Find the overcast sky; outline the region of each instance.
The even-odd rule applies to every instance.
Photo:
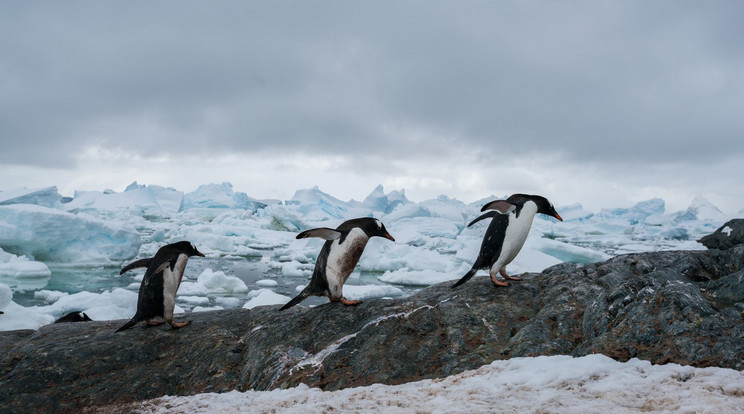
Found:
[[[668,212],[686,208],[695,196],[703,196],[730,214],[744,208],[744,3],[733,1],[481,1],[304,1],[38,2],[2,1],[0,7],[0,189],[56,185],[65,196],[76,190],[122,190],[131,182],[169,186],[188,192],[205,183],[231,181],[235,189],[257,198],[290,199],[295,190],[315,185],[340,199],[362,199],[379,183],[388,191],[403,188],[410,199],[418,201],[444,194],[466,202],[518,192],[543,194],[558,206],[579,202],[589,209],[627,206],[656,196],[666,199]]]

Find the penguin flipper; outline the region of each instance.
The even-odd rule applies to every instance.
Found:
[[[145,268],[149,267],[149,266],[151,262],[154,258],[144,258],[131,263],[122,268],[119,274],[121,275],[130,270],[135,268],[139,268],[143,267]]]
[[[501,214],[503,214],[493,210],[488,210],[488,211],[472,221],[468,224],[468,227],[470,227],[474,224],[478,222],[487,218],[492,218],[496,217]]]
[[[136,315],[121,327],[114,332],[116,333],[130,328],[142,320],[138,315]]]
[[[463,284],[471,278],[477,273],[477,269],[473,268],[468,272],[457,282],[453,285],[452,284],[451,288],[455,288]]]
[[[304,238],[315,237],[321,238],[327,240],[335,240],[341,237],[342,233],[334,229],[326,228],[316,228],[300,232],[296,237],[296,239],[300,239]]]
[[[490,202],[485,205],[481,208],[481,211],[492,210],[497,211],[502,214],[508,214],[516,209],[516,205],[508,201],[504,200],[496,200],[491,202]]]

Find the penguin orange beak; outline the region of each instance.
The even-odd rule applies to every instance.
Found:
[[[198,251],[197,250],[196,255],[197,255],[201,257],[205,257],[206,256],[202,253]]]
[[[389,233],[385,233],[384,237],[394,242],[395,242],[395,240]]]
[[[554,217],[558,219],[559,221],[563,221],[563,220],[560,215],[556,212],[554,215]]]

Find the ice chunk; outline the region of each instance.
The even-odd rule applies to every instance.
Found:
[[[298,211],[307,216],[310,220],[317,221],[332,219],[341,219],[346,217],[347,213],[351,208],[350,204],[342,201],[323,192],[316,185],[311,189],[297,190],[289,204],[299,204]]]
[[[700,220],[706,220],[720,222],[724,222],[729,218],[724,213],[706,199],[699,196],[695,198],[687,209],[692,213]]]
[[[4,331],[26,329],[37,329],[40,327],[54,322],[55,318],[47,314],[41,312],[34,308],[27,308],[19,305],[11,301],[2,309],[3,313],[0,317],[0,331]]]
[[[392,212],[397,207],[400,205],[409,203],[409,200],[405,196],[404,190],[398,191],[393,191],[386,195],[382,185],[378,185],[365,199],[361,204],[361,207],[367,209],[379,212],[388,213]]]
[[[248,292],[248,288],[242,280],[234,276],[229,276],[221,271],[214,271],[211,269],[204,269],[204,270],[197,279],[197,283],[205,288],[208,293],[219,293],[223,294],[228,293],[243,293]]]
[[[287,296],[279,294],[269,289],[260,289],[249,292],[248,296],[250,299],[244,304],[243,308],[250,309],[257,307],[258,306],[273,305],[286,304],[291,298]]]
[[[572,205],[561,207],[557,209],[560,215],[565,222],[571,221],[586,222],[594,216],[594,213],[585,210],[581,204],[572,204]]]
[[[75,212],[94,210],[112,211],[127,210],[133,213],[162,216],[176,214],[181,208],[183,193],[174,189],[153,185],[140,185],[135,182],[128,186],[123,193],[91,191],[76,191],[73,200],[62,206],[66,211]]]
[[[270,279],[263,279],[255,282],[256,286],[267,287],[274,287],[278,286],[278,282],[274,280]]]
[[[399,288],[388,285],[351,285],[347,284],[343,286],[343,292],[345,297],[350,300],[362,300],[374,298],[391,297],[396,297],[403,296],[403,291]]]
[[[39,311],[52,317],[52,321],[68,313],[75,311],[80,311],[85,312],[92,320],[104,320],[127,319],[131,318],[134,314],[136,310],[137,298],[138,294],[129,290],[120,288],[116,288],[110,291],[107,290],[101,293],[87,292],[80,292],[72,294],[60,294],[56,295],[51,292],[47,295],[47,300],[55,300],[51,305],[36,307]]]
[[[13,296],[13,293],[9,286],[6,285],[2,283],[0,283],[0,310],[4,309],[12,300]]]
[[[59,207],[61,203],[62,198],[55,186],[39,188],[33,188],[29,189],[25,187],[13,189],[5,191],[0,191],[0,205],[21,204],[30,204],[39,205],[47,207]]]
[[[0,248],[0,276],[15,278],[47,278],[51,276],[51,272],[47,266],[43,263],[29,260],[26,256],[17,256],[6,252]]]
[[[0,207],[0,222],[5,222],[0,228],[0,246],[6,251],[14,254],[27,256],[31,259],[47,262],[80,263],[105,263],[126,261],[136,256],[141,245],[139,233],[124,226],[125,223],[114,223],[75,215],[51,208],[33,205],[9,205]]]
[[[656,214],[663,214],[665,210],[665,204],[664,200],[658,198],[654,198],[649,200],[640,202],[630,208],[603,209],[599,215],[605,218],[620,217],[627,219],[630,224],[643,223],[647,217]]]
[[[250,210],[255,212],[267,205],[249,197],[244,193],[234,191],[230,182],[224,182],[221,184],[213,184],[201,185],[194,192],[186,194],[183,201],[183,209],[202,208],[215,208],[238,209]]]

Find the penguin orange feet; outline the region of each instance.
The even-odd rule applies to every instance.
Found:
[[[174,328],[180,328],[185,326],[191,323],[191,321],[178,322],[172,321],[168,321],[170,325]]]
[[[504,269],[499,272],[505,279],[517,281],[521,281],[523,279],[519,278],[521,277],[509,276]]]
[[[498,286],[502,287],[506,287],[510,284],[508,282],[499,280],[496,273],[490,272],[489,273],[491,282],[495,285]]]
[[[156,326],[161,325],[166,322],[162,321],[160,321],[146,320],[146,324],[150,326]]]
[[[356,300],[349,300],[344,297],[341,297],[340,300],[344,305],[349,306],[354,306],[362,303],[362,301]]]

